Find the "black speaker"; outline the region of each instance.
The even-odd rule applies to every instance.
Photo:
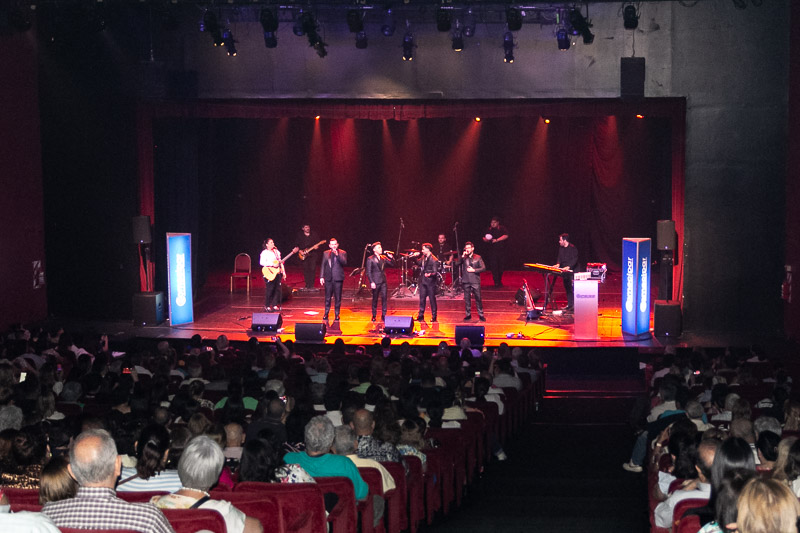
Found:
[[[674,250],[676,246],[676,239],[677,237],[675,229],[675,222],[672,220],[657,220],[657,250]]]
[[[680,337],[682,330],[682,311],[679,303],[660,300],[656,300],[654,304],[654,335],[657,337]]]
[[[295,336],[296,342],[321,342],[325,339],[327,327],[325,323],[322,322],[318,323],[295,323]]]
[[[620,91],[621,97],[633,97],[644,98],[645,70],[645,57],[621,57],[620,84]]]
[[[133,321],[135,326],[154,326],[162,323],[165,319],[165,298],[163,292],[145,292],[141,293],[135,293],[133,297]]]
[[[277,332],[280,328],[282,324],[282,317],[280,313],[253,313],[251,327],[252,331],[259,332]]]
[[[485,326],[457,325],[455,329],[455,342],[457,346],[460,343],[462,339],[466,337],[470,340],[472,346],[483,346],[485,335]]]
[[[412,316],[387,316],[384,323],[384,332],[388,334],[400,334],[409,335],[413,333],[414,327],[414,322]]]
[[[133,238],[135,244],[150,244],[152,241],[150,218],[149,216],[144,215],[142,216],[136,216],[132,218]]]

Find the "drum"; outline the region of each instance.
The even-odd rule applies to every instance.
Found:
[[[408,275],[409,276],[409,280],[415,283],[419,280],[421,269],[422,268],[418,265],[415,264],[410,267]]]

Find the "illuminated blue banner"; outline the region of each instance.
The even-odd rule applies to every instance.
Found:
[[[622,266],[622,332],[638,336],[650,332],[650,268],[651,238],[624,238],[623,243]]]
[[[171,325],[178,325],[193,322],[192,268],[191,261],[191,234],[185,233],[167,233],[168,280],[169,316]]]

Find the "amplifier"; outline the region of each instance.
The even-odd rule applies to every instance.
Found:
[[[587,272],[591,275],[586,279],[599,280],[600,282],[604,282],[606,276],[607,270],[607,263],[587,263]]]

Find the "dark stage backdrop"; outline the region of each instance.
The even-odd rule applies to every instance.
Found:
[[[539,118],[519,117],[474,120],[461,118],[386,120],[289,118],[267,119],[159,119],[155,121],[155,212],[157,249],[162,249],[165,231],[192,231],[198,284],[211,269],[231,269],[235,253],[248,251],[256,263],[261,241],[269,235],[286,255],[294,244],[293,239],[303,222],[309,222],[322,238],[336,236],[354,264],[359,264],[365,245],[379,239],[390,250],[397,248],[401,217],[405,224],[399,249],[412,248],[412,241],[434,241],[441,231],[454,243],[453,227],[457,221],[459,245],[472,239],[479,254],[486,248],[480,240],[493,215],[499,215],[510,232],[506,268],[519,269],[524,262],[555,263],[558,234],[567,231],[580,252],[580,262],[603,261],[618,269],[622,237],[655,237],[656,220],[671,217],[671,133],[668,119],[609,116],[605,117],[560,117],[547,124]],[[157,287],[164,288],[165,264],[158,265]]]

